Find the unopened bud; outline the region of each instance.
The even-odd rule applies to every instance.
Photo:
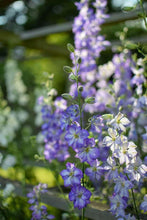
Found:
[[[66,73],[71,73],[72,72],[72,68],[68,66],[64,66],[63,69]]]
[[[75,50],[72,44],[68,43],[67,46],[67,50],[68,48],[69,52],[74,52]]]
[[[85,103],[90,104],[94,104],[95,102],[95,98],[93,97],[88,97],[85,99]]]
[[[83,90],[83,86],[79,86],[78,89],[79,92],[82,92]]]

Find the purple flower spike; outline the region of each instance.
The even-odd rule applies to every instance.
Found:
[[[74,164],[68,162],[66,165],[67,169],[61,171],[60,175],[61,175],[64,180],[64,184],[66,187],[69,186],[77,185],[81,184],[81,179],[83,176],[83,174],[81,170],[77,168],[76,168]]]
[[[80,186],[74,186],[71,190],[70,194],[69,192],[69,197],[70,201],[73,201],[75,209],[76,208],[81,209],[85,207],[86,207],[87,204],[90,203],[91,192],[84,187]]]

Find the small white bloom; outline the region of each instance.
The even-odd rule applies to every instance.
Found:
[[[114,128],[119,130],[124,131],[126,130],[126,125],[127,127],[130,123],[130,121],[124,116],[125,115],[119,112],[115,118],[111,120],[109,124],[113,126]]]
[[[118,144],[120,143],[120,139],[118,133],[115,129],[109,128],[108,131],[109,136],[107,136],[103,139],[103,143],[108,146],[110,146],[111,150],[114,151],[118,148]]]

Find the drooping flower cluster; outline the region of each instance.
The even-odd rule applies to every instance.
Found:
[[[44,205],[41,205],[40,202],[40,198],[41,194],[46,193],[47,191],[47,184],[40,184],[42,183],[38,184],[40,185],[34,186],[33,191],[27,194],[28,200],[29,198],[28,202],[31,206],[30,209],[32,212],[32,216],[31,220],[38,220],[49,219],[53,219],[56,218],[52,215],[48,214],[47,209],[48,208]]]

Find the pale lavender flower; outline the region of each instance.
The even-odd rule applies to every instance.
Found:
[[[117,216],[115,217],[125,217],[125,208],[127,207],[127,203],[126,200],[124,200],[121,196],[117,195],[110,197],[110,210],[112,213],[113,214]]]
[[[126,168],[126,171],[125,172],[129,174],[131,179],[133,180],[137,180],[135,181],[139,182],[141,178],[145,177],[145,176],[147,172],[147,167],[146,165],[142,163],[141,159],[138,157],[134,157],[131,161]]]
[[[128,180],[124,177],[122,176],[117,176],[119,177],[115,179],[114,182],[115,182],[114,193],[120,195],[118,196],[129,198],[129,191],[127,191],[133,187],[133,186],[132,182]]]

